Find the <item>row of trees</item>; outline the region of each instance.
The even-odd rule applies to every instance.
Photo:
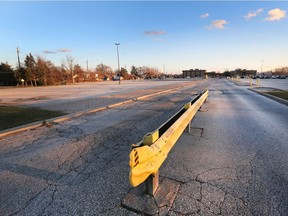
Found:
[[[56,66],[50,61],[46,60],[41,57],[34,58],[34,57],[31,53],[25,57],[24,64],[20,64],[16,69],[13,69],[12,66],[7,63],[0,63],[0,85],[7,85],[11,86],[16,85],[34,86],[43,85],[56,85],[70,83],[90,81],[112,80],[113,78],[118,77],[119,79],[119,70],[113,71],[111,67],[107,65],[101,64],[97,65],[94,71],[88,70],[84,70],[79,64],[75,64],[74,60],[71,56],[67,56],[65,60],[63,60],[61,66]],[[145,67],[138,67],[132,66],[129,73],[125,68],[121,68],[120,75],[125,79],[149,79],[158,77],[163,76],[158,70],[157,68]]]
[[[281,68],[276,68],[274,72],[272,70],[271,72],[277,75],[284,75],[288,76],[288,67],[283,67]]]
[[[56,66],[50,61],[48,61],[40,57],[34,58],[31,53],[25,57],[24,64],[19,65],[17,69],[13,69],[8,63],[1,63],[0,68],[0,85],[23,85],[27,86],[50,85],[54,85],[69,81],[74,81],[75,76],[72,76],[72,72],[76,72],[74,73],[80,76],[79,77],[83,76],[83,71],[79,65],[75,65],[71,64],[72,58],[67,57],[67,64],[62,64],[60,68]]]

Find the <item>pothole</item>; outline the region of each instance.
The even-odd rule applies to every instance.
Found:
[[[196,137],[203,137],[204,128],[191,127],[190,130],[190,134]]]

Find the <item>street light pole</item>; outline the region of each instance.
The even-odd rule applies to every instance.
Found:
[[[119,54],[118,45],[119,47],[120,43],[115,43],[115,44],[117,47],[117,54],[118,62],[118,66],[119,80],[119,85],[121,81],[120,65],[119,60]]]
[[[261,64],[261,73],[262,73],[262,70],[263,70],[263,62],[264,62],[264,60],[262,60],[262,64]],[[261,75],[263,75],[261,74]]]
[[[86,60],[86,69],[88,73],[88,60]]]

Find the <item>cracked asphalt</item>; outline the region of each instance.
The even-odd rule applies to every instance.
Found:
[[[160,170],[161,178],[171,179],[180,184],[179,191],[169,211],[168,215],[288,215],[288,134],[288,107],[248,90],[221,79],[211,79],[201,82],[195,82],[194,86],[127,104],[101,112],[86,115],[47,127],[41,127],[2,138],[0,142],[0,215],[137,215],[142,213],[132,211],[123,207],[121,201],[131,189],[128,179],[129,168],[128,164],[131,144],[140,141],[146,133],[153,131],[174,114],[199,91],[208,88],[210,92],[208,100],[192,121],[190,134],[184,133],[173,148]]]
[[[233,84],[223,80],[215,80],[209,88],[210,92],[208,100],[192,121],[192,134],[183,134],[160,170],[161,175],[178,181],[182,183],[177,197],[169,215],[288,215],[288,140],[288,107],[270,99],[250,92],[242,87],[237,87]]]

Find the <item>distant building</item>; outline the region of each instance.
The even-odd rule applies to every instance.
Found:
[[[214,72],[216,71],[212,71],[210,72],[205,72],[205,76],[206,75],[210,78],[216,78],[218,75],[219,77],[219,73]]]
[[[233,77],[240,76],[238,77],[243,77],[247,76],[251,77],[256,76],[257,70],[253,70],[239,69],[235,69],[234,71],[230,71],[230,76]]]
[[[189,77],[191,78],[200,77],[204,77],[206,70],[195,69],[191,69],[189,70],[185,70],[181,71],[183,72],[183,77],[185,78]]]

